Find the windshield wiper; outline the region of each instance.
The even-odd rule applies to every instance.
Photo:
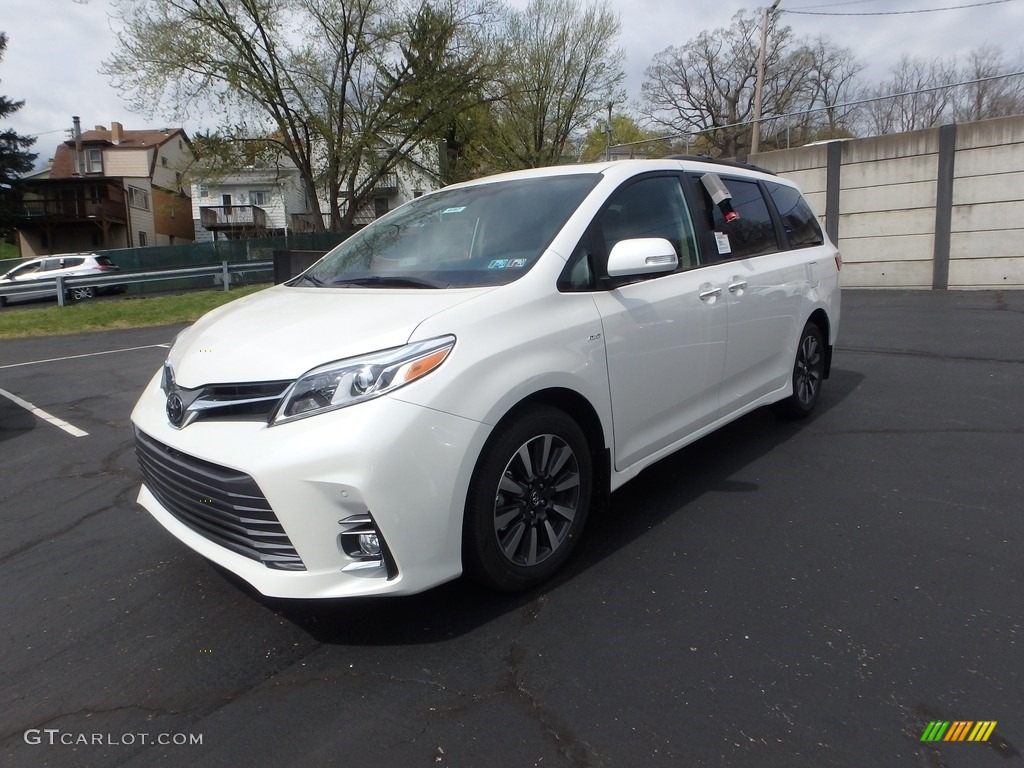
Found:
[[[390,276],[375,275],[356,278],[342,278],[331,281],[330,285],[368,286],[377,287],[404,287],[427,288],[441,288],[448,287],[443,283],[427,279],[408,276]]]
[[[324,286],[324,282],[318,278],[308,273],[303,273],[286,284],[293,287],[303,280],[307,280],[314,285],[320,287]]]

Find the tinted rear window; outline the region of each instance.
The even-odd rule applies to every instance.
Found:
[[[782,221],[790,246],[794,248],[815,246],[824,244],[823,235],[816,217],[798,190],[788,186],[772,182],[766,182],[766,187],[774,202]]]

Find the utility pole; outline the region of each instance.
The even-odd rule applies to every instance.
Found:
[[[759,55],[755,86],[754,118],[752,131],[751,154],[755,154],[759,151],[760,127],[762,108],[762,98],[767,40],[769,17],[777,8],[782,0],[775,0],[771,6],[764,9],[763,14],[761,36],[761,43]]]
[[[613,130],[612,125],[612,115],[613,103],[609,102],[607,105],[607,122],[606,126],[607,130],[607,135],[605,155],[605,160],[610,162],[611,156],[611,152],[612,134]]]

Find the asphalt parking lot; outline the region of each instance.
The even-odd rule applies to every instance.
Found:
[[[1024,292],[847,292],[839,347],[818,413],[798,426],[761,410],[663,461],[613,495],[609,510],[592,518],[578,554],[555,583],[517,597],[494,595],[459,581],[415,597],[372,601],[293,603],[263,599],[177,542],[134,503],[139,481],[130,436],[129,413],[145,382],[159,367],[178,327],[0,342],[0,623],[0,764],[6,766],[351,765],[380,766],[918,766],[942,768],[1016,765],[1024,748],[1024,598],[1022,470],[1024,451]],[[986,742],[921,742],[921,734],[934,721],[997,721]]]

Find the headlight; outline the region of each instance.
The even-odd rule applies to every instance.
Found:
[[[278,424],[348,406],[389,393],[435,370],[445,360],[455,343],[455,337],[450,335],[354,358],[333,362],[311,370],[296,381],[286,392],[270,421],[271,425]]]

